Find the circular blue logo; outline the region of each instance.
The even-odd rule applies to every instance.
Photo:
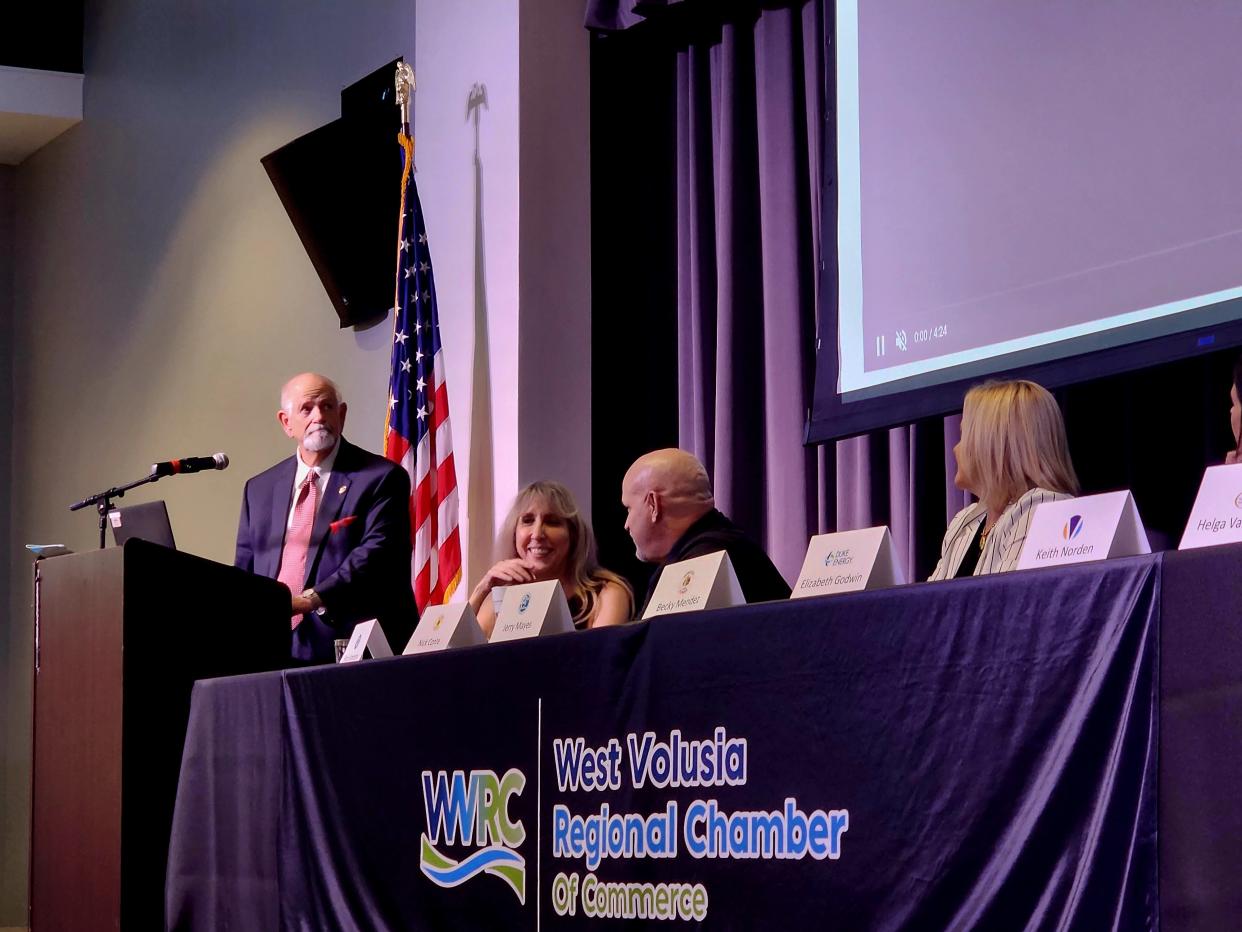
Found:
[[[518,613],[521,614],[527,610],[530,604],[531,598],[530,594],[526,592],[523,596],[519,604]]]

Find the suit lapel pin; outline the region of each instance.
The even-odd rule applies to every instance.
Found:
[[[341,485],[338,489],[338,495],[344,495],[347,490],[347,485]]]

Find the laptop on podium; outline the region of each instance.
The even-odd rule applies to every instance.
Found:
[[[116,545],[122,545],[131,538],[138,538],[170,548],[176,549],[166,505],[162,499],[151,502],[110,510],[108,518]]]

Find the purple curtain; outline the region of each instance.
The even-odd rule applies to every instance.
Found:
[[[812,1],[759,11],[724,24],[709,40],[688,43],[677,60],[678,304],[680,444],[700,456],[713,476],[720,508],[763,539],[779,569],[791,580],[797,576],[810,534],[889,523],[907,571],[916,569],[917,517],[938,522],[961,507],[962,497],[951,488],[956,422],[946,422],[943,432],[920,425],[840,442],[818,450],[804,448],[802,438],[812,384],[820,244],[831,250],[835,230],[820,231],[820,147],[824,142],[824,23],[832,4]],[[944,506],[916,508],[914,467],[919,443],[945,449]]]
[[[677,308],[679,445],[701,457],[712,476],[720,509],[763,540],[776,565],[790,581],[796,578],[811,534],[889,523],[906,572],[925,575],[935,563],[933,549],[948,519],[965,501],[952,485],[956,419],[906,427],[814,448],[803,447],[804,427],[813,387],[821,247],[832,256],[835,230],[820,230],[821,146],[833,143],[825,109],[826,18],[833,14],[829,0],[805,0],[777,5],[739,2],[718,5],[686,0],[591,0],[585,22],[594,29],[665,28],[676,40]]]
[[[821,111],[818,69],[820,4],[808,5],[765,11],[751,22],[725,23],[717,41],[691,45],[677,56],[679,443],[701,457],[713,477],[720,508],[765,540],[776,564],[788,576],[796,576],[807,538],[817,525],[818,458],[802,444],[804,400],[812,378],[816,269],[813,230],[818,181],[816,113]]]

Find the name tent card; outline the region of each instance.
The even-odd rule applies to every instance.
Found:
[[[488,641],[478,624],[472,608],[467,602],[430,606],[424,609],[417,626],[402,654],[408,655],[482,644]]]
[[[1205,472],[1193,507],[1178,549],[1183,550],[1242,541],[1242,463],[1209,467]]]
[[[726,552],[718,552],[668,565],[663,571],[643,615],[644,619],[666,614],[730,607],[746,603],[734,570]]]
[[[817,535],[811,538],[801,571],[791,597],[800,598],[835,593],[884,588],[905,583],[906,579],[898,561],[888,526],[877,527]]]
[[[573,622],[564,593],[558,580],[508,586],[490,639],[492,643],[573,631]]]
[[[393,656],[392,651],[377,620],[372,619],[356,625],[346,648],[338,663],[355,662],[362,659],[369,653],[372,658],[383,658]]]
[[[1077,563],[1150,553],[1150,547],[1132,495],[1126,490],[1040,504],[1035,508],[1019,559],[1017,569],[1024,569]]]

